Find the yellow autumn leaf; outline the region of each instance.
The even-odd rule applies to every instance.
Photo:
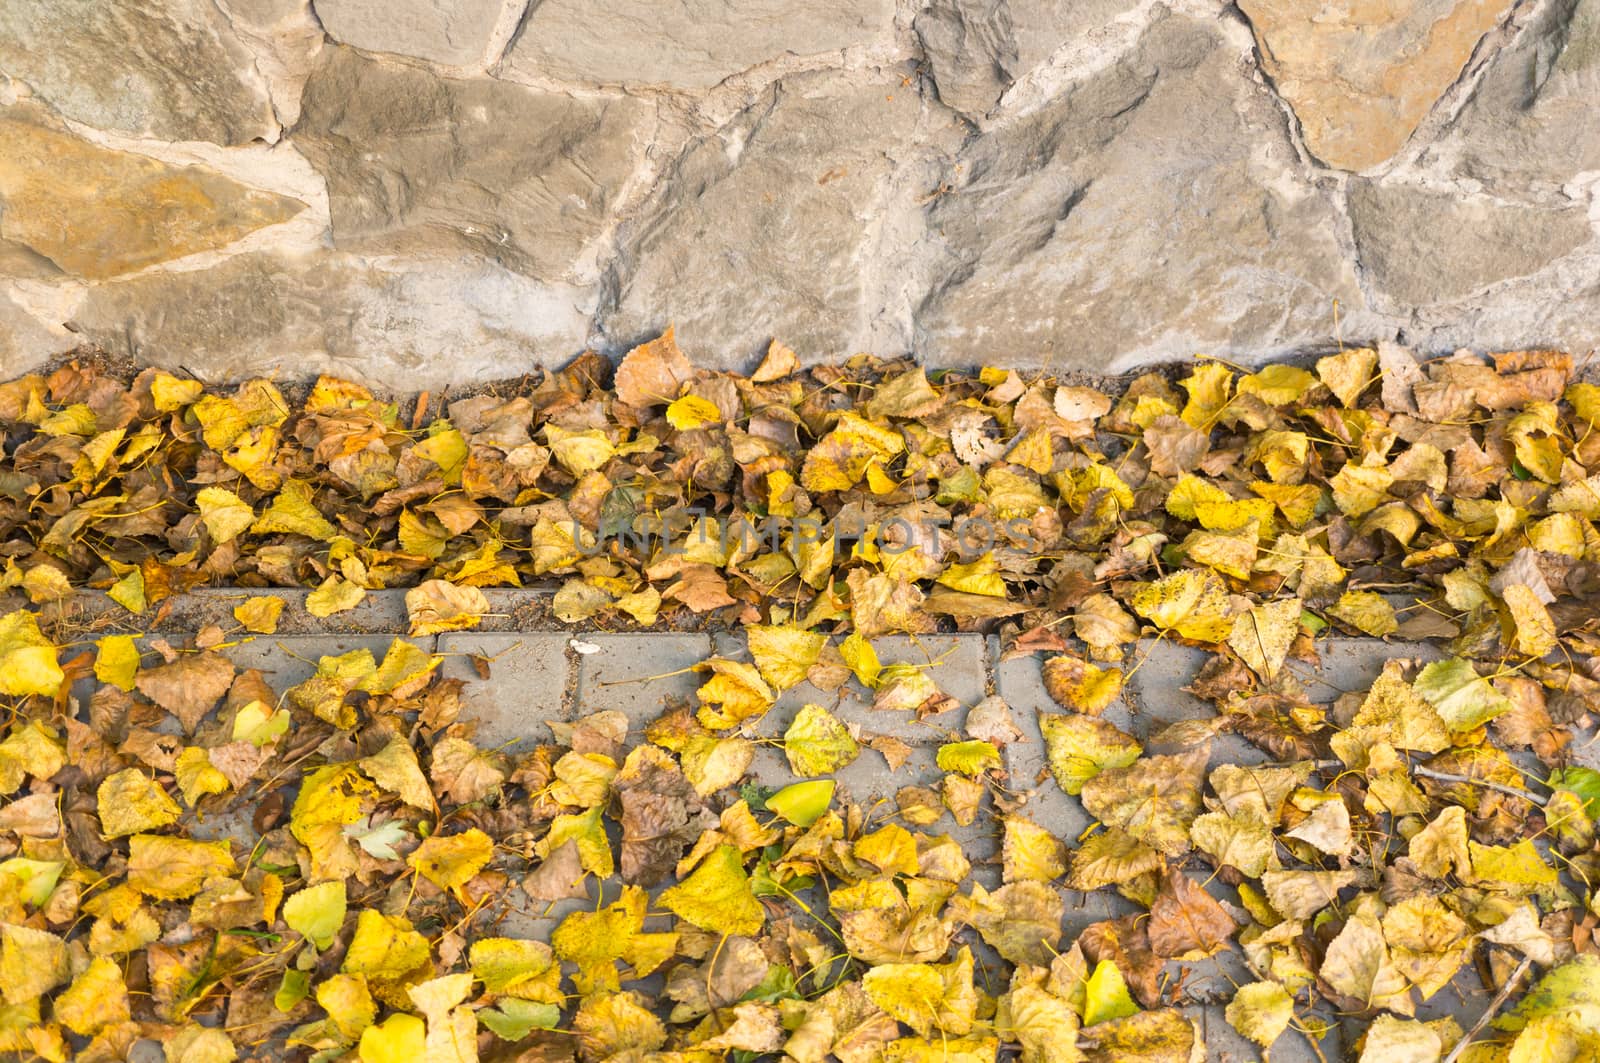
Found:
[[[1316,363],[1315,369],[1319,378],[1347,409],[1355,407],[1362,392],[1377,380],[1377,352],[1370,348],[1359,348],[1324,357]]]
[[[341,966],[341,972],[392,981],[401,979],[429,962],[430,950],[428,940],[415,930],[409,920],[399,916],[387,916],[373,909],[362,909],[358,915],[357,926]]]
[[[1255,373],[1239,378],[1237,382],[1237,394],[1242,395],[1253,395],[1272,406],[1284,406],[1301,401],[1307,393],[1319,383],[1316,376],[1301,367],[1280,363],[1275,363],[1264,367]]]
[[[363,977],[346,974],[335,974],[319,985],[316,991],[316,999],[343,1038],[351,1042],[360,1037],[376,1017],[377,1007]]]
[[[247,741],[258,747],[267,745],[288,731],[291,721],[291,715],[287,709],[272,709],[257,699],[240,707],[234,718],[231,735],[232,741]]]
[[[1088,1027],[1138,1013],[1138,1005],[1133,1001],[1121,972],[1112,960],[1104,959],[1098,962],[1085,983],[1084,995],[1083,1025]]]
[[[884,963],[869,968],[862,979],[862,986],[875,1004],[892,1017],[926,1033],[930,1029],[943,1001],[945,990],[944,981],[937,969],[929,964]]]
[[[148,604],[145,586],[143,568],[133,567],[106,591],[107,596],[132,613],[143,613]]]
[[[359,584],[348,581],[337,575],[330,575],[306,597],[305,610],[312,616],[320,619],[355,608],[366,596],[366,589]]]
[[[715,403],[698,395],[688,394],[676,399],[667,406],[666,417],[673,428],[680,430],[690,430],[721,422],[721,413]]]
[[[56,646],[41,633],[34,614],[25,610],[19,610],[0,617],[0,694],[11,696],[37,695],[54,696],[66,677],[57,662]]]
[[[1542,657],[1553,651],[1558,643],[1554,621],[1536,593],[1524,583],[1514,583],[1506,586],[1502,594],[1510,619],[1511,637],[1509,641],[1516,652],[1529,657]]]
[[[460,834],[448,836],[436,835],[429,836],[408,858],[408,864],[424,877],[442,889],[455,893],[459,896],[461,889],[485,867],[493,856],[494,842],[489,836],[477,828],[472,828]]]
[[[1046,660],[1041,667],[1041,674],[1046,691],[1062,707],[1097,716],[1121,694],[1125,674],[1118,668],[1102,668],[1067,654],[1061,654]]]
[[[1442,879],[1451,874],[1465,877],[1471,870],[1471,855],[1468,846],[1468,832],[1465,810],[1458,805],[1449,805],[1442,809],[1431,822],[1411,836],[1408,842],[1408,856],[1422,874],[1433,878]]]
[[[537,845],[537,852],[547,860],[569,841],[575,845],[581,868],[603,879],[610,877],[615,871],[615,858],[602,818],[602,807],[597,805],[582,813],[558,815],[551,822],[550,829]]]
[[[1352,729],[1370,729],[1371,736],[1401,750],[1433,753],[1449,748],[1451,742],[1448,728],[1435,709],[1404,679],[1400,662],[1390,659],[1368,691],[1352,721]]]
[[[447,486],[454,486],[460,483],[462,470],[468,456],[469,448],[463,434],[446,420],[437,420],[429,425],[427,437],[413,446],[411,451],[413,455],[434,463],[439,469],[440,477]]]
[[[603,430],[591,429],[580,431],[568,431],[550,423],[545,427],[546,437],[552,453],[560,464],[575,476],[580,476],[603,467],[616,454],[616,447]]]
[[[936,763],[941,771],[958,773],[972,778],[990,770],[1000,770],[1004,765],[997,748],[991,743],[983,740],[968,740],[960,742],[946,743],[940,746],[936,754]]]
[[[0,923],[0,992],[6,1004],[14,1006],[34,1002],[44,993],[69,981],[71,973],[67,944],[59,937],[46,931],[18,924]]]
[[[206,749],[196,746],[189,746],[179,753],[174,771],[181,792],[186,803],[192,808],[201,797],[227,792],[231,785],[225,775],[213,765]]]
[[[1046,746],[1047,762],[1052,775],[1062,790],[1071,795],[1078,795],[1086,782],[1107,769],[1125,767],[1136,761],[1143,749],[1139,742],[1107,721],[1081,714],[1039,713],[1039,727]]]
[[[109,776],[98,786],[97,797],[102,832],[108,839],[159,829],[176,822],[182,810],[160,785],[139,769],[129,768]]]
[[[1164,858],[1153,848],[1123,831],[1108,827],[1083,841],[1071,854],[1067,885],[1074,890],[1091,891],[1103,886],[1126,882],[1158,870],[1164,863]]]
[[[287,925],[302,935],[319,950],[326,950],[331,946],[345,919],[347,907],[346,884],[341,880],[320,883],[300,890],[284,901],[282,916]]]
[[[857,632],[853,632],[839,644],[840,655],[860,683],[869,689],[873,689],[877,687],[882,668],[877,654],[870,641]]]
[[[412,1063],[425,1057],[425,1023],[417,1016],[396,1012],[387,1017],[383,1022],[368,1026],[361,1035],[357,1053],[362,1063]]]
[[[1066,873],[1068,851],[1064,843],[1048,830],[1017,814],[1005,816],[1002,842],[1003,882],[1030,881],[1049,883]]]
[[[852,855],[873,865],[886,875],[915,875],[919,868],[916,839],[909,831],[897,824],[889,824],[856,840],[851,849]]]
[[[256,519],[254,509],[231,491],[217,486],[207,486],[196,493],[196,503],[206,528],[214,543],[220,545],[230,542],[249,529]]]
[[[330,541],[338,535],[338,530],[314,505],[315,488],[303,481],[291,479],[284,482],[279,492],[268,507],[250,526],[250,533],[258,535],[281,534],[300,535],[318,541]]]
[[[1189,376],[1179,382],[1188,394],[1188,400],[1180,415],[1183,421],[1195,428],[1208,430],[1214,427],[1214,421],[1229,403],[1233,389],[1233,372],[1222,363],[1212,362],[1195,367]]]
[[[667,1042],[667,1033],[661,1021],[648,1006],[649,1001],[634,992],[603,992],[587,996],[581,1003],[572,1023],[583,1058],[593,1060],[648,1059]]]
[[[991,550],[969,563],[951,565],[937,578],[936,582],[962,592],[1002,598],[1008,596],[1005,581],[998,571],[998,565]]]
[[[1294,1014],[1294,999],[1278,982],[1259,981],[1240,986],[1225,1010],[1224,1018],[1240,1035],[1264,1047],[1270,1047],[1286,1029]]]
[[[561,988],[561,969],[551,947],[541,941],[506,938],[483,938],[473,942],[470,951],[470,966],[475,977],[482,981],[486,992],[548,1003],[563,1003],[565,998]]]
[[[722,845],[714,852],[686,879],[661,893],[659,904],[696,926],[720,934],[755,934],[765,924],[765,911],[751,891],[749,879],[743,868],[742,856],[736,846]]]
[[[855,760],[861,748],[845,725],[826,709],[817,705],[809,704],[802,707],[784,734],[784,751],[794,774],[804,777],[829,775]]]
[[[400,797],[406,804],[424,811],[431,811],[436,807],[431,788],[411,746],[404,738],[397,737],[390,740],[382,750],[358,762],[363,772],[383,789]]]
[[[1346,591],[1335,605],[1327,610],[1328,614],[1370,636],[1381,637],[1394,633],[1399,626],[1393,606],[1382,595],[1369,591]]]
[[[237,868],[228,841],[205,842],[147,834],[136,834],[130,839],[127,884],[144,895],[159,900],[178,900],[188,898],[198,892],[208,878],[233,874]]]
[[[713,658],[696,666],[698,670],[709,670],[714,674],[698,689],[697,695],[702,705],[697,717],[705,727],[717,730],[730,728],[763,714],[775,703],[776,698],[754,665],[721,658]]]
[[[1557,870],[1548,864],[1530,839],[1524,838],[1512,845],[1487,845],[1468,840],[1471,869],[1469,880],[1489,888],[1519,895],[1559,886],[1559,876]]]
[[[1076,1044],[1080,1021],[1068,1000],[1054,992],[1034,973],[1037,969],[1018,968],[1013,974],[1009,993],[1000,998],[996,1019],[996,1031],[1004,1040],[1017,1042],[1021,1048],[1021,1059],[1027,1063],[1072,1063],[1083,1056]]]
[[[443,633],[476,627],[484,615],[490,611],[489,602],[481,590],[473,587],[459,587],[445,581],[436,579],[426,581],[406,593],[405,600],[410,623],[410,635],[417,636]]]
[[[855,486],[873,463],[886,463],[905,449],[904,439],[899,432],[876,425],[851,411],[844,411],[833,428],[808,451],[801,472],[801,485],[810,492],[843,491]]]
[[[116,687],[125,692],[132,692],[140,665],[141,657],[134,637],[126,635],[113,635],[100,638],[96,643],[95,676],[99,681]]]
[[[1345,464],[1328,481],[1334,502],[1341,512],[1352,518],[1363,516],[1388,500],[1390,487],[1394,485],[1394,475],[1386,466]]]
[[[1213,572],[1185,569],[1151,583],[1141,585],[1132,595],[1130,603],[1136,612],[1162,629],[1171,631],[1182,637],[1205,642],[1222,642],[1231,635],[1234,620],[1229,611],[1226,588],[1221,578]]]
[[[398,698],[408,697],[426,686],[431,675],[444,661],[443,655],[430,653],[415,643],[396,638],[391,641],[382,661],[372,673],[361,680],[358,689],[369,693],[392,695]]]
[[[28,776],[43,780],[50,779],[67,764],[67,756],[56,732],[41,721],[35,720],[16,728],[0,743],[0,795],[8,795],[15,792]]]
[[[55,1020],[81,1036],[92,1037],[106,1027],[129,1021],[131,1015],[128,990],[119,963],[105,957],[95,957],[53,1004]]]
[[[781,692],[803,681],[811,667],[815,665],[826,642],[826,636],[789,625],[751,625],[745,629],[748,648],[762,677],[776,691]]]
[[[198,380],[178,378],[164,371],[157,370],[151,380],[150,385],[151,396],[154,407],[158,412],[171,412],[192,404],[204,393],[204,385]]]
[[[1201,789],[1208,748],[1202,743],[1184,753],[1143,757],[1128,766],[1103,770],[1085,783],[1079,795],[1085,809],[1105,824],[1119,828],[1168,855],[1176,856],[1190,848],[1189,829],[1202,808]]]

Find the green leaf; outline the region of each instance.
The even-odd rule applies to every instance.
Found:
[[[766,808],[796,826],[808,827],[824,814],[831,802],[836,785],[833,780],[817,780],[791,784],[766,799]]]
[[[1000,769],[1003,765],[999,752],[991,742],[979,740],[943,744],[939,749],[936,758],[937,765],[941,771],[958,773],[975,777],[990,769]]]
[[[1575,794],[1585,802],[1586,809],[1591,818],[1600,818],[1600,773],[1593,769],[1582,767],[1570,767],[1554,771],[1546,782],[1550,788],[1569,791]]]
[[[1109,960],[1100,960],[1086,982],[1083,1021],[1085,1027],[1139,1013],[1140,1009],[1132,999],[1125,982],[1116,964]]]
[[[1574,1027],[1592,1033],[1600,1033],[1600,956],[1582,955],[1563,965],[1550,970],[1528,993],[1512,1012],[1495,1021],[1495,1025],[1501,1029],[1516,1030],[1533,1021],[1547,1017],[1559,1017]]]
[[[280,985],[274,997],[274,1005],[278,1011],[286,1013],[292,1011],[296,1005],[309,995],[311,987],[311,972],[290,968],[284,971]]]
[[[513,1042],[520,1040],[536,1029],[554,1029],[560,1021],[561,1013],[557,1005],[513,998],[505,998],[498,1002],[497,1007],[478,1011],[477,1016],[480,1023],[503,1040]]]
[[[1461,732],[1473,730],[1513,707],[1510,700],[1495,690],[1488,680],[1481,677],[1470,663],[1460,658],[1452,658],[1425,666],[1412,684],[1416,692],[1431,704],[1452,731]]]
[[[285,901],[282,917],[289,927],[300,933],[320,951],[330,948],[345,918],[347,909],[346,887],[343,879],[321,883],[299,891]]]
[[[48,901],[66,865],[60,861],[43,861],[20,857],[16,857],[0,863],[0,875],[13,876],[21,881],[20,896],[35,908],[40,908]]]

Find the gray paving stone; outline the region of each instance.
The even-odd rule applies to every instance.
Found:
[[[806,704],[822,705],[855,731],[863,747],[857,759],[833,775],[837,785],[836,806],[852,801],[868,813],[868,830],[898,820],[897,792],[908,785],[939,787],[943,774],[935,764],[939,745],[962,738],[966,709],[987,696],[990,643],[981,635],[944,635],[920,637],[884,637],[871,642],[882,663],[923,665],[940,690],[960,702],[957,707],[919,721],[911,711],[873,710],[872,695],[852,679],[834,693],[804,682],[781,693],[774,707],[749,729],[761,742],[748,774],[753,782],[775,790],[802,779],[792,773],[780,739]],[[974,824],[961,828],[948,814],[923,830],[932,835],[949,834],[974,863],[974,879],[991,888],[999,885],[999,865],[983,863],[997,858],[999,846],[996,822],[987,803]],[[877,735],[897,738],[912,750],[898,770],[891,771],[884,755],[866,744]],[[717,654],[749,660],[743,636],[720,632],[713,641]]]
[[[548,942],[552,933],[566,917],[576,911],[595,910],[599,905],[595,880],[591,876],[584,880],[591,896],[566,898],[553,902],[532,899],[519,887],[506,890],[474,924],[477,934],[533,939]]]
[[[303,606],[310,592],[301,588],[201,588],[166,600],[159,611],[135,615],[100,591],[81,589],[63,599],[37,608],[43,620],[62,620],[103,633],[161,634],[171,638],[187,638],[212,623],[231,633],[240,629],[231,609],[252,597],[272,596],[286,602],[276,630],[281,636],[312,635],[409,634],[410,623],[405,604],[406,589],[370,590],[355,608],[326,617],[312,617]],[[516,633],[541,630],[571,630],[552,627],[551,599],[560,582],[553,580],[522,588],[484,588],[489,608],[473,631]],[[0,612],[29,606],[21,593],[0,591]]]
[[[279,692],[314,675],[321,657],[336,656],[365,648],[380,662],[397,636],[389,635],[265,635],[252,638],[221,650],[241,671],[252,668],[261,670],[265,680]],[[434,636],[404,639],[429,652],[435,652]]]
[[[1073,843],[1093,823],[1078,799],[1064,794],[1048,774],[1037,714],[1064,711],[1044,691],[1037,655],[995,664],[995,642],[973,634],[873,640],[882,662],[924,664],[939,687],[958,701],[961,707],[918,721],[913,713],[873,711],[870,694],[852,681],[832,693],[804,683],[783,693],[772,710],[748,728],[760,744],[750,772],[753,782],[775,789],[794,782],[780,738],[804,704],[821,704],[858,731],[864,747],[858,759],[837,773],[839,800],[859,803],[868,814],[868,830],[897,819],[895,792],[907,785],[937,786],[941,775],[934,762],[939,744],[962,737],[967,710],[993,689],[1006,702],[1021,739],[1005,747],[1008,797],[1022,801],[1021,812]],[[567,631],[508,633],[476,631],[409,640],[446,657],[442,673],[467,680],[465,717],[479,724],[479,744],[524,747],[551,738],[543,723],[613,708],[624,712],[635,729],[657,717],[671,698],[691,703],[706,674],[686,670],[715,653],[749,660],[742,635],[731,634],[577,634]],[[1182,691],[1208,657],[1205,651],[1150,639],[1123,667],[1134,670],[1124,694],[1104,712],[1105,718],[1142,739],[1176,721],[1213,715],[1211,706]],[[403,596],[389,593],[351,618],[360,634],[256,636],[222,650],[242,669],[256,667],[280,690],[312,675],[320,658],[366,647],[380,661],[394,636],[370,632],[384,625],[404,631]],[[1369,685],[1390,657],[1438,659],[1442,654],[1431,645],[1336,638],[1320,641],[1321,668],[1290,662],[1312,700],[1323,703]],[[1222,1012],[1235,984],[1249,980],[1232,952],[1185,966],[1187,987],[1212,1003],[1184,1009],[1203,1029],[1208,1060],[1257,1060],[1262,1054],[1227,1025]],[[568,914],[596,906],[598,885],[590,883],[591,896],[544,904],[512,889],[478,920],[478,932],[546,939]],[[999,884],[999,818],[987,800],[976,823],[962,829],[947,815],[922,831],[954,837],[974,862],[974,879],[991,888]],[[1097,921],[1143,911],[1108,889],[1085,894],[1063,888],[1065,941]],[[1451,1015],[1470,1026],[1489,995],[1470,974],[1417,1009],[1419,1019]],[[1361,1019],[1344,1019],[1319,1046],[1326,1059],[1343,1058],[1365,1029]],[[1273,1046],[1277,1063],[1310,1063],[1318,1057],[1304,1037],[1291,1029]],[[864,745],[876,734],[897,737],[913,750],[903,767],[891,773],[882,754]],[[1226,736],[1213,748],[1213,761],[1262,761],[1266,754]],[[195,836],[224,837],[241,832],[242,822],[208,816]],[[209,613],[226,615],[239,592],[210,592]],[[471,656],[489,658],[490,677],[480,679]],[[595,646],[594,652],[576,653],[572,642]],[[300,610],[303,594],[282,592]],[[980,960],[994,960],[991,951],[979,945]]]
[[[237,625],[230,610],[250,598],[271,596],[282,599],[286,604],[279,620],[280,628],[296,633],[301,632],[354,634],[361,633],[383,633],[406,634],[410,630],[404,590],[370,590],[354,608],[322,618],[312,616],[304,607],[309,592],[301,589],[275,588],[228,588],[224,589],[198,589],[177,599],[173,609],[193,612],[197,628],[204,622],[220,623],[226,627]]]
[[[259,669],[266,680],[278,693],[313,676],[322,657],[337,656],[362,648],[368,649],[379,663],[398,635],[246,635],[217,649],[240,670]],[[89,700],[99,685],[92,675],[74,682],[71,695],[78,701],[80,713],[87,714]],[[160,666],[161,658],[151,647],[152,638],[138,638],[135,643],[140,647],[144,668]],[[435,651],[434,636],[404,639],[431,653]],[[193,645],[191,637],[168,637],[166,641],[179,650]],[[168,718],[157,729],[179,733],[182,729],[176,718]]]
[[[1226,1022],[1224,1004],[1184,1007],[1183,1014],[1199,1025],[1206,1050],[1206,1059],[1212,1063],[1256,1063],[1264,1058],[1261,1049],[1240,1035]],[[1284,1032],[1272,1046],[1270,1058],[1276,1063],[1316,1063],[1317,1057],[1304,1036],[1290,1028]],[[1319,1043],[1324,1055],[1331,1060],[1344,1058],[1338,1050],[1338,1032]]]
[[[1042,656],[1036,655],[1003,660],[996,668],[999,695],[1011,711],[1012,723],[1023,736],[1004,749],[1010,786],[1025,803],[1025,813],[1070,844],[1096,821],[1084,809],[1079,799],[1062,791],[1048,771],[1048,762],[1039,722],[1040,712],[1065,712],[1045,691],[1041,674]],[[1081,897],[1081,925],[1133,911],[1132,906],[1108,893],[1081,895],[1068,892],[1069,920],[1078,918],[1073,915],[1074,900]],[[1104,711],[1101,717],[1129,733],[1139,733],[1126,698],[1120,698]]]
[[[917,636],[888,636],[872,639],[871,643],[882,665],[905,663],[928,667],[928,675],[942,690],[969,708],[987,695],[992,645],[984,636],[973,634]],[[723,632],[713,636],[713,647],[718,654],[749,660],[743,635]]]
[[[577,702],[581,716],[614,709],[627,715],[632,729],[640,728],[660,715],[670,698],[694,702],[694,693],[705,680],[705,673],[685,671],[712,656],[710,635],[652,633],[648,634],[586,634],[579,637],[581,642],[598,647],[594,652],[578,653]]]
[[[462,632],[438,636],[437,652],[446,655],[442,674],[465,680],[461,720],[476,723],[475,741],[483,747],[527,747],[553,738],[544,724],[550,719],[571,720],[574,711],[568,695],[571,667],[568,657],[570,636],[562,632],[536,632],[508,634]],[[489,672],[488,679],[481,678],[473,657],[485,659]]]

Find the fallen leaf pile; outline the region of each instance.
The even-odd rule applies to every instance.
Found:
[[[750,378],[695,369],[666,334],[610,366],[590,355],[534,384],[402,413],[357,386],[325,378],[295,402],[263,379],[223,393],[154,369],[129,382],[78,363],[0,387],[0,705],[0,1051],[52,1059],[119,1059],[144,1038],[186,1063],[289,1053],[326,1060],[729,1061],[1188,1061],[1205,1055],[1192,1004],[1219,1002],[1236,1034],[1265,1047],[1362,1015],[1361,1060],[1534,1061],[1600,1058],[1600,773],[1574,761],[1600,707],[1600,386],[1575,381],[1567,356],[1539,351],[1423,362],[1389,345],[1249,373],[1206,362],[1177,382],[1148,373],[1114,394],[995,369],[965,376],[870,359],[806,370],[779,344]],[[697,696],[639,728],[614,711],[549,722],[555,741],[513,754],[480,745],[439,657],[405,641],[319,660],[309,678],[280,690],[229,660],[231,642],[275,630],[282,599],[242,599],[234,631],[211,628],[185,644],[73,630],[68,602],[91,587],[140,615],[199,585],[306,587],[313,616],[351,609],[370,589],[405,588],[413,635],[472,628],[489,609],[482,590],[555,578],[555,615],[604,626],[698,617],[745,630],[749,653],[703,661]],[[996,698],[963,707],[924,668],[880,662],[873,638],[940,628],[1000,633],[1008,657],[1036,655],[1054,707],[1030,721]],[[820,704],[804,706],[779,736],[761,728],[780,696],[803,683],[942,724],[933,774],[906,777],[891,807],[854,804],[832,777],[863,757],[896,772],[912,749]],[[1151,637],[1214,650],[1189,689],[1216,712],[1144,734],[1113,710]],[[1317,700],[1304,681],[1329,631],[1434,641],[1439,660],[1389,663],[1369,688]],[[1007,775],[1019,722],[1038,729],[1049,777]],[[1068,837],[1028,797],[1051,787],[1095,821]],[[1467,980],[1485,1021],[1469,1031],[1428,1009]],[[798,782],[774,791],[749,773],[762,743],[778,745]],[[1063,919],[1091,891],[1129,911],[1066,935]],[[1243,973],[1214,1002],[1189,988],[1206,967]],[[996,842],[992,863],[951,837],[976,826]],[[548,912],[549,933],[521,934],[507,912]]]

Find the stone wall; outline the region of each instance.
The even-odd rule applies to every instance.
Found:
[[[0,6],[0,375],[10,376],[84,343],[213,378],[329,369],[400,388],[515,374],[591,347],[615,353],[675,322],[681,344],[703,363],[745,367],[774,335],[813,360],[912,350],[937,364],[1026,364],[1108,370],[1204,352],[1250,361],[1347,342],[1396,337],[1426,350],[1554,344],[1583,351],[1600,338],[1600,0],[557,0],[8,0]]]

